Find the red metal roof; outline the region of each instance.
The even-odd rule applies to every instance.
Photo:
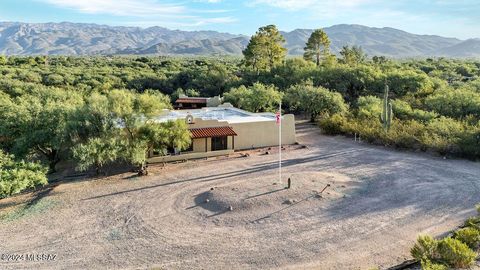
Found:
[[[188,97],[190,98],[179,98],[174,102],[177,103],[207,103],[207,98],[194,98]]]
[[[218,127],[198,128],[191,128],[190,131],[192,135],[192,138],[206,138],[210,137],[231,136],[238,136],[232,128],[227,126],[222,126],[224,127]]]

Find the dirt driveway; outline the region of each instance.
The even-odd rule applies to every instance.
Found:
[[[45,192],[40,199],[30,205],[20,203],[29,196],[20,196],[0,201],[0,254],[0,269],[260,269],[279,268],[352,269],[385,268],[409,258],[409,249],[419,233],[440,234],[455,228],[467,217],[474,214],[474,205],[480,201],[480,164],[463,160],[448,160],[423,154],[400,152],[354,142],[347,138],[322,136],[316,127],[305,124],[298,126],[297,141],[309,147],[290,146],[284,151],[283,176],[292,178],[292,189],[284,189],[285,181],[278,183],[276,148],[268,156],[254,151],[247,157],[191,162],[159,168],[151,168],[155,175],[140,179],[131,177],[127,174],[94,181],[80,181],[63,184]],[[6,254],[52,255],[56,257],[19,257],[15,260]],[[327,184],[331,184],[324,192],[319,193]]]

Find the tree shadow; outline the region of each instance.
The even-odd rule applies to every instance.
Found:
[[[116,192],[92,197],[84,199],[82,200],[89,200],[112,196],[145,190],[185,183],[198,181],[201,182],[206,182],[237,177],[245,175],[268,171],[268,170],[277,169],[279,164],[276,162],[268,162],[261,164],[253,165],[252,167],[245,169],[210,175],[191,178],[187,179],[164,183],[143,187],[129,190]],[[287,159],[281,163],[283,168],[307,163],[311,163],[315,161],[327,159],[336,157],[342,155],[346,155],[355,153],[359,156],[359,153],[364,153],[364,151],[357,150],[353,151],[342,151],[329,154],[309,156],[308,157],[300,158]]]
[[[54,184],[49,186],[44,189],[40,190],[34,194],[35,197],[29,202],[27,203],[26,208],[30,207],[34,205],[39,201],[44,198],[48,196],[50,196],[51,192],[58,186],[58,184]]]
[[[58,182],[54,184],[50,184],[34,191],[29,191],[27,192],[32,192],[32,197],[34,198],[30,198],[27,200],[19,200],[6,203],[5,203],[0,200],[0,210],[6,209],[6,208],[20,205],[25,204],[24,209],[27,209],[33,206],[42,199],[51,195],[52,191],[58,186]],[[20,193],[22,194],[17,194],[20,195],[25,193]]]

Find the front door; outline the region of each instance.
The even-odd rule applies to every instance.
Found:
[[[227,136],[224,136],[220,137],[212,137],[211,139],[211,143],[212,151],[225,150],[227,149]]]

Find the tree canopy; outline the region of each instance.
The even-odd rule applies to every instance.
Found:
[[[280,33],[275,25],[268,25],[260,28],[251,38],[248,45],[243,52],[246,66],[253,68],[256,72],[272,70],[276,66],[282,64],[285,58],[287,51],[283,46],[285,39]]]
[[[230,102],[235,106],[242,109],[253,112],[273,112],[278,111],[278,106],[282,99],[282,93],[278,91],[276,87],[272,85],[264,85],[260,83],[255,83],[250,87],[241,86],[237,88],[232,88],[229,92],[225,93],[224,97],[226,102]]]
[[[320,66],[322,58],[323,60],[330,56],[330,41],[326,33],[321,29],[316,29],[310,36],[306,44],[304,56],[304,59],[310,61],[314,60],[317,66]]]

